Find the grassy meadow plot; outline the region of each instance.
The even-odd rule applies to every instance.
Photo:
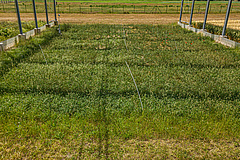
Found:
[[[62,36],[52,33],[51,36],[44,35],[31,40],[26,44],[19,45],[16,50],[5,52],[1,57],[1,65],[0,92],[0,152],[1,158],[25,158],[34,159],[38,158],[95,159],[120,159],[201,158],[233,158],[238,159],[240,154],[240,54],[238,49],[231,49],[215,43],[209,38],[204,37],[183,29],[176,25],[98,25],[62,25]],[[140,104],[139,98],[126,62],[129,66],[139,90],[143,104],[143,110]],[[32,51],[21,59],[16,58],[12,55],[22,55],[29,47]],[[11,65],[3,66],[7,60]],[[38,43],[42,46],[43,54],[40,49]]]

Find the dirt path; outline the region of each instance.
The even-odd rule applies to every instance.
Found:
[[[60,19],[60,23],[68,23],[87,24],[85,23],[92,24],[97,24],[95,23],[104,24],[167,24],[177,22],[179,19],[179,14],[61,14]],[[15,13],[0,13],[0,21],[17,21],[17,18]],[[214,14],[208,16],[208,20],[224,20],[225,16],[225,14]],[[33,15],[32,13],[24,13],[20,15],[22,19],[24,21],[34,20]],[[195,14],[193,17],[193,21],[200,21],[204,19],[204,14]],[[229,16],[231,20],[239,20],[240,18],[240,14],[233,14]],[[44,13],[40,13],[36,16],[38,16],[38,20],[44,20],[45,22],[45,15]],[[189,15],[183,15],[182,20],[185,21],[189,21]],[[53,21],[54,17],[53,14],[49,14],[49,19]]]

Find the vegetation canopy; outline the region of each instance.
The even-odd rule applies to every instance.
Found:
[[[156,159],[171,158],[188,159],[193,158],[210,159],[214,158],[239,159],[240,151],[240,63],[239,49],[232,49],[213,42],[210,38],[201,36],[184,29],[175,24],[169,25],[97,25],[61,25],[62,36],[60,36],[55,28],[50,29],[42,35],[20,45],[15,49],[1,53],[0,60],[0,68],[1,72],[0,87],[0,157],[4,159],[17,159],[24,158],[33,159],[48,158],[59,159],[63,158],[82,159]],[[129,66],[140,93],[143,105],[142,110],[138,95],[128,68],[126,62]]]

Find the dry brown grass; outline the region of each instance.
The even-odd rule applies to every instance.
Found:
[[[236,29],[240,30],[240,20],[229,20],[228,23],[227,27],[229,28]],[[207,23],[215,25],[222,26],[224,25],[224,20],[210,20],[212,21],[208,21]],[[200,22],[204,22],[202,21],[197,21]]]
[[[235,159],[240,159],[240,145],[238,141],[232,141],[222,140],[217,142],[213,141],[199,140],[194,140],[184,139],[180,140],[170,139],[161,139],[144,141],[140,140],[133,139],[131,140],[118,140],[110,141],[109,144],[108,151],[104,151],[105,145],[103,141],[103,149],[100,157],[105,158],[106,154],[110,159],[175,159]],[[97,142],[90,140],[85,140],[82,146],[82,140],[80,137],[63,141],[61,140],[45,140],[41,139],[32,141],[33,140],[21,141],[10,139],[1,139],[0,148],[0,157],[4,159],[69,159],[73,158],[86,159],[99,159],[99,144]]]
[[[60,21],[60,23],[66,23],[87,24],[165,24],[174,23],[178,21],[179,19],[179,14],[61,14]],[[17,21],[17,18],[15,13],[0,13],[0,21]],[[224,20],[225,14],[215,14],[213,15],[209,15],[208,17],[208,21],[217,20]],[[31,13],[23,13],[22,12],[21,17],[23,21],[27,21],[34,20],[33,14]],[[203,14],[195,14],[193,18],[194,21],[201,21],[205,18]],[[239,20],[240,18],[240,14],[232,14],[231,16],[231,20]],[[45,14],[43,13],[39,13],[38,16],[38,20],[42,20],[45,21]],[[189,20],[189,15],[183,15],[182,20],[187,21]],[[49,19],[51,20],[55,19],[53,14],[49,14]]]

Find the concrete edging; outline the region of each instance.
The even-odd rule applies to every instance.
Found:
[[[184,24],[180,22],[178,22],[178,26],[179,25],[183,28],[185,28],[192,31],[196,33],[199,33],[203,35],[204,36],[210,37],[211,38],[218,43],[220,43],[226,46],[230,47],[235,48],[239,47],[240,49],[240,43],[233,41],[221,36],[222,35],[217,35],[209,33],[202,29],[197,29],[188,25]]]
[[[18,36],[16,36],[11,38],[4,41],[0,42],[0,51],[4,51],[13,47],[21,41],[23,40],[23,41],[27,39],[29,39],[29,38],[41,33],[43,31],[47,29],[45,28],[51,27],[53,27],[55,23],[53,22],[51,23],[50,23],[48,27],[46,27],[46,25],[43,26],[39,28],[36,28],[25,33],[21,35],[20,33]]]

